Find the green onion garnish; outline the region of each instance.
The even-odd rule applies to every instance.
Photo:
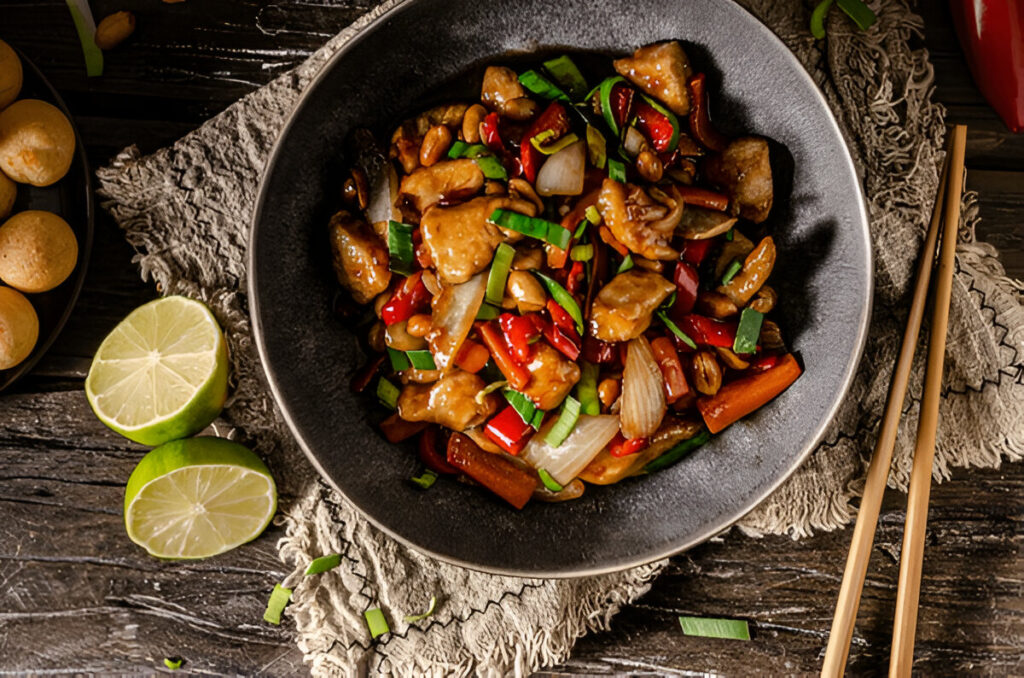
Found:
[[[427,469],[419,476],[412,477],[410,480],[424,490],[428,489],[434,484],[438,477],[437,473],[429,469]]]
[[[164,658],[163,661],[164,664],[168,669],[173,671],[178,669],[182,666],[183,662],[182,658]]]
[[[627,271],[634,267],[634,263],[632,259],[630,254],[627,254],[621,263],[616,273],[617,275]]]
[[[494,391],[504,387],[508,384],[507,380],[499,380],[489,384],[479,391],[477,393],[474,397],[474,401],[478,404],[483,404],[485,397]]]
[[[397,401],[401,391],[390,381],[382,377],[378,381],[376,392],[377,397],[382,404],[390,409],[395,409],[397,405]]]
[[[810,30],[814,38],[819,39],[823,39],[826,33],[824,23],[826,17],[833,3],[833,0],[822,0],[814,9],[811,16],[810,26]]]
[[[649,473],[667,468],[709,441],[712,435],[706,430],[703,430],[694,437],[683,441],[674,446],[660,456],[650,462],[645,466],[644,471]]]
[[[755,352],[761,329],[764,314],[750,308],[746,308],[742,311],[733,346],[733,351],[738,354],[750,354]]]
[[[498,317],[502,313],[500,309],[493,305],[488,303],[482,303],[478,311],[475,320],[489,320]]]
[[[535,429],[539,428],[545,413],[541,410],[537,409],[531,398],[520,392],[510,388],[506,388],[501,392],[509,403],[526,423],[530,424]]]
[[[373,608],[364,612],[365,619],[372,638],[375,639],[391,630],[380,608]]]
[[[388,247],[390,255],[389,267],[391,271],[406,276],[411,275],[414,256],[414,250],[412,236],[414,226],[391,220],[388,224]]]
[[[504,181],[508,179],[507,173],[501,162],[493,156],[483,156],[475,158],[476,163],[485,177],[489,179],[500,180]]]
[[[612,91],[615,85],[620,82],[625,82],[624,78],[620,76],[612,76],[607,78],[598,85],[598,92],[601,111],[605,121],[615,137],[620,136],[620,130],[615,118],[614,111],[610,99]]]
[[[588,415],[594,416],[600,414],[600,402],[598,398],[597,387],[597,380],[599,373],[599,365],[584,360],[580,362],[581,372],[581,376],[576,388],[577,397],[580,403],[582,413]]]
[[[94,36],[96,31],[96,25],[89,5],[88,0],[65,0],[71,14],[81,45],[86,65],[86,72],[88,77],[98,76],[102,74],[104,61],[102,52],[95,42]]]
[[[876,22],[877,18],[873,11],[861,0],[837,0],[838,7],[849,16],[857,25],[862,30],[867,30]]]
[[[671,320],[664,311],[660,310],[657,313],[658,317],[669,330],[678,337],[688,346],[695,349],[697,348],[696,343]]]
[[[533,93],[546,99],[558,99],[566,101],[570,100],[568,95],[544,76],[533,70],[529,70],[519,75],[519,80],[525,88],[529,90]]]
[[[305,572],[306,576],[314,575],[322,573],[338,567],[341,561],[341,554],[331,554],[319,557],[311,561]]]
[[[609,157],[607,160],[609,178],[620,183],[626,183],[626,173],[624,164],[620,161]]]
[[[429,617],[433,615],[435,611],[437,601],[436,596],[432,596],[427,611],[418,615],[406,615],[403,620],[407,623],[412,623]]]
[[[505,292],[506,284],[512,262],[516,253],[513,247],[506,243],[501,243],[497,247],[488,276],[485,297],[485,301],[496,306],[500,306]]]
[[[498,226],[512,230],[534,238],[548,242],[562,249],[566,249],[572,237],[572,233],[558,224],[541,218],[531,217],[516,212],[498,208],[492,213],[488,220]]]
[[[580,308],[573,296],[559,283],[548,276],[538,272],[534,272],[542,281],[556,303],[560,306],[574,319],[577,330],[581,335],[583,331],[583,316]]]
[[[476,158],[484,155],[488,155],[491,153],[489,148],[482,144],[468,144],[462,141],[456,140],[453,143],[448,152],[448,157],[452,159],[465,158]]]
[[[683,633],[688,636],[692,636],[741,640],[750,640],[748,622],[741,620],[721,619],[681,616],[679,620]]]
[[[437,368],[430,350],[414,350],[412,351],[407,351],[406,355],[412,367],[419,370],[436,370]]]
[[[549,473],[546,469],[538,469],[538,474],[541,481],[547,489],[553,492],[559,492],[563,490],[563,486],[556,481]]]
[[[588,261],[592,259],[594,255],[594,248],[592,244],[585,244],[573,246],[570,252],[570,258],[574,261]]]
[[[579,100],[587,91],[586,81],[573,61],[566,54],[544,62],[543,66],[552,76],[557,83],[574,99]]]
[[[727,285],[739,272],[742,268],[742,263],[737,260],[733,260],[726,269],[722,278],[722,284]]]
[[[392,369],[397,372],[399,372],[410,368],[411,364],[409,359],[404,352],[387,347],[387,351]]]
[[[545,129],[530,139],[530,143],[539,150],[541,145],[547,140],[555,136],[556,132],[554,129]]]
[[[589,205],[585,211],[585,216],[588,221],[592,224],[596,225],[600,224],[602,218],[600,213],[594,205]]]
[[[587,125],[586,132],[586,136],[588,151],[588,156],[592,165],[599,169],[604,169],[606,161],[606,142],[602,133],[595,127],[591,125]]]
[[[735,228],[731,228],[726,232],[725,236],[725,240],[730,242],[734,240],[735,232]]]
[[[581,403],[571,396],[567,396],[562,403],[556,423],[549,431],[545,438],[545,442],[555,448],[559,447],[571,433],[575,427],[578,420],[581,408]]]
[[[586,229],[587,224],[589,223],[587,219],[581,219],[581,220],[576,229],[573,233],[572,238],[577,239],[581,238],[584,234]]]
[[[533,147],[544,155],[551,155],[578,141],[578,136],[574,133],[567,134],[553,143],[546,145],[541,145],[537,138],[543,135],[543,133],[530,139],[530,142]]]
[[[288,603],[292,594],[292,590],[284,587],[279,584],[275,584],[262,619],[267,622],[276,625],[280,625],[281,615]]]

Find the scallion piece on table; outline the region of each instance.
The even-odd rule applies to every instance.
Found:
[[[644,467],[644,471],[649,473],[664,469],[672,465],[709,441],[712,435],[706,430],[703,430],[692,438],[682,441],[655,459],[650,462]]]
[[[436,596],[432,596],[427,611],[421,614],[415,615],[407,615],[403,618],[406,623],[412,623],[429,617],[433,615],[435,611],[437,601]]]
[[[500,160],[493,156],[481,156],[474,159],[484,176],[489,179],[507,181],[508,176],[506,171]]]
[[[641,95],[645,102],[661,114],[666,117],[672,127],[672,132],[666,152],[671,153],[676,149],[680,136],[680,123],[674,113],[666,108],[656,100],[646,95]]]
[[[594,255],[594,248],[592,244],[574,245],[570,251],[570,258],[574,261],[588,261],[592,259]]]
[[[103,53],[95,42],[96,24],[89,5],[88,0],[65,0],[70,12],[80,41],[86,66],[87,77],[102,75],[104,62]]]
[[[457,140],[453,142],[448,152],[448,157],[452,159],[465,158],[475,158],[492,153],[488,147],[482,144],[470,144]]]
[[[437,368],[430,350],[417,350],[407,351],[406,355],[412,367],[419,370],[435,370]]]
[[[722,284],[727,285],[742,268],[742,263],[737,260],[733,260],[725,270],[722,279]]]
[[[750,308],[745,308],[741,314],[733,346],[733,351],[738,354],[751,354],[755,352],[764,316],[764,314]]]
[[[275,583],[275,585],[262,618],[267,622],[275,625],[279,625],[281,620],[281,615],[290,600],[292,590]]]
[[[543,65],[553,78],[573,99],[578,100],[585,96],[588,88],[584,77],[570,57],[564,55],[544,62]]]
[[[609,178],[620,183],[626,183],[626,178],[625,165],[620,161],[613,158],[608,158],[607,161]]]
[[[420,476],[415,476],[409,479],[421,488],[425,490],[429,489],[434,484],[438,477],[437,473],[427,468]]]
[[[389,267],[391,271],[406,276],[411,275],[414,256],[414,250],[412,236],[414,226],[391,220],[388,224],[388,247],[390,255]]]
[[[616,84],[625,81],[622,76],[612,76],[607,78],[599,84],[597,90],[602,114],[607,125],[617,139],[621,133],[615,117],[615,113],[611,101],[612,90]]]
[[[538,409],[531,399],[524,394],[513,389],[507,388],[501,391],[505,398],[525,422],[538,429],[543,419],[544,412]]]
[[[748,622],[742,620],[722,619],[680,616],[679,621],[684,634],[690,636],[744,640],[750,639]]]
[[[401,351],[387,347],[387,352],[391,366],[394,371],[399,372],[410,368],[411,364],[409,359],[405,353]]]
[[[838,6],[844,12],[854,21],[861,30],[867,30],[876,22],[877,18],[873,11],[861,0],[836,0]]]
[[[524,87],[533,93],[546,99],[558,99],[566,101],[570,100],[567,94],[548,79],[548,78],[533,70],[529,70],[519,75],[519,80]]]
[[[583,331],[583,317],[581,309],[573,296],[559,283],[545,274],[534,272],[541,280],[556,303],[564,309],[574,319],[577,331],[582,335]]]
[[[629,270],[634,267],[634,263],[632,259],[630,254],[627,254],[621,263],[617,270],[616,274],[620,274]]]
[[[498,317],[502,311],[494,305],[485,302],[481,304],[476,316],[475,320],[489,320]]]
[[[552,492],[559,492],[564,489],[562,485],[557,482],[550,474],[549,472],[544,469],[538,469],[538,474],[542,483],[543,483],[546,488]]]
[[[319,574],[335,568],[339,566],[341,561],[341,555],[337,553],[319,557],[311,561],[304,574],[307,576]]]
[[[530,142],[533,147],[541,153],[545,155],[552,155],[579,140],[578,136],[574,133],[567,134],[553,143],[546,145],[542,145],[543,140],[539,140],[543,133],[531,138]]]
[[[384,634],[388,633],[390,628],[380,608],[373,608],[365,611],[364,615],[371,637],[375,639]]]
[[[488,220],[494,224],[552,244],[562,249],[566,249],[572,237],[572,233],[558,224],[541,218],[531,217],[515,212],[499,208],[493,211]]]
[[[180,658],[164,658],[163,660],[164,666],[173,671],[179,669],[182,665],[184,661]]]
[[[680,329],[668,316],[664,311],[659,310],[657,313],[658,317],[669,330],[678,337],[688,346],[695,349],[697,348],[696,344],[693,339]]]
[[[585,217],[591,224],[598,225],[602,220],[600,212],[599,212],[594,205],[589,205],[585,211]]]
[[[583,414],[594,416],[600,414],[600,402],[598,398],[597,387],[597,380],[599,373],[599,365],[585,361],[581,361],[580,365],[581,369],[581,376],[576,388],[577,397]]]
[[[562,403],[557,420],[554,426],[550,429],[545,438],[545,442],[555,448],[559,447],[571,433],[575,427],[579,417],[581,408],[581,403],[571,396],[567,396]]]
[[[500,306],[504,295],[507,280],[515,253],[515,249],[507,243],[501,243],[497,247],[488,276],[485,295],[485,301],[496,306]]]
[[[592,165],[599,169],[604,169],[607,157],[606,142],[602,133],[594,126],[588,125],[586,129],[586,137],[589,159]]]
[[[811,16],[810,26],[810,30],[814,38],[819,39],[823,39],[826,33],[824,23],[826,17],[833,3],[833,0],[822,0],[814,9]]]
[[[381,404],[390,409],[395,409],[397,405],[397,401],[401,391],[392,382],[382,377],[378,381],[376,392],[377,397]]]

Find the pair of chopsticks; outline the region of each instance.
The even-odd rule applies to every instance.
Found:
[[[963,179],[966,126],[956,125],[949,136],[939,189],[919,263],[911,308],[888,395],[880,432],[870,464],[821,673],[823,678],[837,678],[843,675],[890,467],[903,404],[928,295],[937,243],[941,234],[925,380],[908,495],[908,503],[901,556],[889,673],[890,678],[907,678],[911,675],[929,497],[930,493],[952,283]]]

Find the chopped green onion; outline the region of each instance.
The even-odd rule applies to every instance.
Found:
[[[406,276],[411,275],[414,256],[414,250],[412,236],[414,226],[391,220],[388,223],[388,247],[390,255],[389,267],[391,271]]]
[[[671,309],[674,305],[676,300],[677,295],[677,291],[673,291],[669,296],[658,308],[667,311]]]
[[[173,671],[178,669],[182,666],[183,662],[182,658],[164,658],[163,661],[164,664],[168,669]]]
[[[697,348],[696,343],[672,321],[664,311],[659,310],[657,313],[658,317],[669,330],[678,337],[688,346],[695,349]]]
[[[532,145],[539,150],[540,145],[544,143],[547,140],[555,136],[556,132],[555,130],[549,128],[542,131],[530,139],[531,145]]]
[[[407,623],[412,623],[429,617],[433,615],[435,611],[437,601],[436,596],[432,596],[427,611],[418,615],[406,615],[403,620]]]
[[[591,125],[587,125],[586,132],[586,136],[588,151],[588,156],[592,165],[599,169],[604,169],[606,161],[606,142],[602,133],[595,127]]]
[[[588,221],[592,224],[596,225],[600,223],[602,218],[601,215],[594,205],[589,205],[585,211],[585,216]]]
[[[500,309],[493,305],[488,303],[482,303],[478,311],[475,320],[489,320],[498,317],[502,313]]]
[[[488,276],[485,297],[485,301],[496,306],[500,306],[505,292],[506,284],[512,262],[515,255],[515,249],[507,243],[501,243],[497,247]]]
[[[563,490],[563,486],[556,481],[545,469],[538,469],[538,474],[541,481],[547,489],[553,492],[559,492]]]
[[[735,233],[735,228],[731,228],[726,232],[725,236],[725,240],[730,242],[734,241]]]
[[[533,93],[546,99],[558,99],[566,101],[570,100],[568,95],[544,76],[533,70],[529,70],[519,75],[519,80],[525,88],[529,90]]]
[[[616,272],[617,275],[626,272],[634,267],[634,263],[630,254],[627,253],[626,257],[624,258]]]
[[[518,232],[524,235],[548,242],[562,249],[566,249],[572,237],[572,233],[558,224],[541,218],[531,217],[516,212],[498,208],[492,213],[488,220],[498,226]]]
[[[573,232],[554,223],[552,229],[550,229],[546,239],[549,243],[561,249],[567,249],[573,237]]]
[[[376,393],[379,400],[382,404],[390,409],[395,409],[397,405],[397,401],[401,391],[391,382],[385,378],[381,377],[378,382]]]
[[[491,151],[488,147],[482,144],[468,144],[462,141],[455,140],[448,152],[448,157],[452,159],[465,158],[476,158],[485,155],[490,155]]]
[[[580,362],[581,376],[576,388],[577,398],[580,403],[582,413],[588,415],[594,416],[600,414],[600,404],[597,391],[597,380],[599,373],[599,365],[584,360]]]
[[[579,417],[581,407],[581,403],[571,396],[567,396],[562,403],[556,423],[549,431],[545,438],[545,442],[555,448],[559,447],[571,433],[575,427]]]
[[[270,623],[276,625],[280,625],[281,615],[288,603],[292,594],[292,590],[284,587],[279,584],[275,584],[262,619]]]
[[[375,639],[391,630],[380,608],[373,608],[364,612],[365,619],[372,638]]]
[[[429,469],[427,469],[419,476],[412,477],[410,480],[424,490],[428,489],[434,484],[438,477],[437,473]]]
[[[409,359],[404,352],[387,347],[387,351],[392,369],[397,372],[400,372],[410,368],[411,364]]]
[[[89,5],[88,0],[65,0],[72,17],[81,45],[86,67],[86,72],[88,77],[98,76],[102,74],[104,61],[102,52],[95,42],[96,24]]]
[[[607,125],[617,139],[620,134],[620,130],[615,118],[614,111],[610,99],[613,88],[618,83],[626,81],[622,76],[612,76],[607,78],[599,84],[598,89],[599,100],[602,114]]]
[[[680,124],[677,118],[673,112],[669,110],[656,100],[646,95],[641,94],[642,98],[653,108],[662,115],[666,117],[672,127],[672,132],[666,152],[671,153],[676,149],[680,136]]]
[[[607,160],[609,178],[620,183],[626,183],[626,173],[624,164],[620,161],[609,157]]]
[[[526,423],[530,424],[533,428],[538,429],[543,419],[545,413],[541,410],[539,410],[530,398],[521,392],[508,388],[506,388],[501,392],[509,403]]]
[[[814,9],[811,16],[810,26],[810,30],[814,38],[821,39],[825,37],[825,30],[824,21],[833,3],[833,0],[822,0]]]
[[[437,368],[430,350],[412,350],[405,353],[413,368],[420,370],[436,370]]]
[[[592,259],[594,255],[594,246],[591,244],[585,244],[573,246],[570,252],[570,258],[574,261],[588,261]]]
[[[750,354],[756,351],[757,342],[759,338],[764,314],[750,308],[746,308],[742,311],[733,346],[733,351],[738,354]]]
[[[507,180],[508,176],[506,171],[500,160],[492,156],[481,156],[474,159],[476,163],[486,178],[498,180]]]
[[[543,66],[572,98],[577,99],[585,95],[587,88],[586,81],[573,61],[566,54],[544,62]]]
[[[737,260],[733,260],[726,269],[722,278],[722,284],[727,285],[742,268],[742,263]]]
[[[305,572],[306,576],[314,575],[322,573],[338,567],[341,561],[341,555],[336,553],[316,558],[310,563]]]
[[[679,620],[683,633],[688,636],[692,636],[741,640],[750,640],[748,622],[741,620],[721,619],[681,616]]]
[[[508,384],[507,380],[498,380],[486,386],[478,392],[474,397],[475,402],[482,405],[485,397],[494,391],[504,387]]]
[[[584,235],[586,228],[587,224],[589,223],[587,219],[582,219],[574,232],[572,237],[575,239],[579,239]]]
[[[551,155],[580,140],[575,133],[571,133],[564,136],[553,143],[546,145],[542,145],[538,140],[539,134],[529,140],[533,147],[544,155]]]
[[[646,465],[644,471],[649,473],[664,469],[674,464],[681,459],[706,443],[710,440],[711,435],[707,430],[703,430],[692,438],[682,441]]]
[[[862,30],[867,30],[876,22],[877,18],[875,14],[865,3],[860,0],[836,0],[839,8],[849,16],[857,25]]]
[[[542,281],[556,303],[564,309],[575,321],[577,332],[583,334],[583,316],[580,308],[573,296],[560,284],[548,276],[538,272],[534,272]]]

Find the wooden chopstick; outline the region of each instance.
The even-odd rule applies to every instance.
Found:
[[[926,237],[920,255],[912,301],[898,358],[891,382],[879,436],[871,459],[850,548],[821,673],[822,678],[840,678],[844,672],[883,497],[885,490],[901,414],[925,308],[946,192],[952,137],[949,138],[939,184],[939,188]]]
[[[901,556],[889,673],[889,677],[910,678],[912,666],[926,526],[940,401],[955,255],[963,182],[966,127],[958,124],[953,130],[944,223],[937,273],[924,388],[908,494],[908,501]]]

